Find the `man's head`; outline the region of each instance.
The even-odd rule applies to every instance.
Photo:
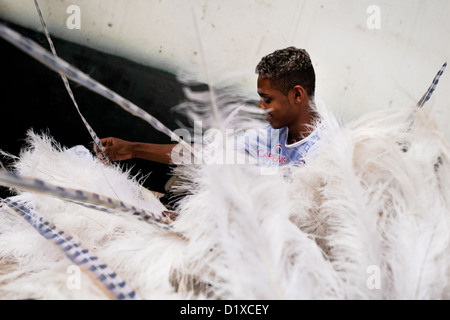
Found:
[[[256,69],[258,76],[258,93],[261,97],[259,108],[267,111],[267,119],[272,127],[276,129],[284,127],[288,127],[291,134],[296,136],[304,135],[302,128],[313,124],[317,115],[314,102],[315,84],[315,72],[308,53],[304,50],[293,47],[288,48],[276,51],[262,58]]]
[[[307,92],[309,97],[313,97],[315,93],[315,72],[309,54],[303,49],[298,49],[294,47],[290,47],[283,49],[274,51],[274,52],[263,57],[256,68],[256,72],[260,77],[270,79],[273,88],[277,89],[285,95],[296,85],[302,86]]]

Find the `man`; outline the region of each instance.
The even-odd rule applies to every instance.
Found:
[[[249,132],[237,140],[238,149],[245,151],[261,163],[273,165],[282,165],[292,162],[300,164],[318,138],[319,133],[317,127],[320,117],[316,109],[314,98],[315,90],[315,72],[309,55],[305,50],[289,47],[274,52],[262,58],[256,68],[256,73],[258,74],[257,89],[260,99],[258,107],[266,111],[268,121],[270,125],[266,129]],[[171,155],[176,144],[155,144],[125,141],[117,138],[109,137],[101,140],[111,161],[139,158],[167,164],[175,164]]]

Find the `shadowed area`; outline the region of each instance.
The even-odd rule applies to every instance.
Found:
[[[49,133],[62,146],[70,147],[82,144],[92,150],[92,140],[68,94],[59,75],[2,39],[0,45],[2,53],[1,76],[2,100],[1,117],[4,121],[0,129],[0,149],[18,156],[23,145],[27,130],[32,129],[38,133],[42,131]],[[182,84],[178,82],[175,75],[156,68],[141,65],[126,59],[101,52],[51,36],[59,57],[83,71],[93,78],[150,113],[172,130],[177,129],[176,120],[183,120],[181,115],[172,112],[171,108],[185,100]],[[115,136],[126,140],[159,143],[171,143],[170,138],[156,130],[144,121],[128,113],[114,103],[71,81],[71,88],[82,113],[99,137]],[[164,192],[164,185],[169,178],[170,168],[165,165],[137,159],[120,162],[125,166],[132,169],[133,174],[140,172],[140,177],[150,174],[143,186],[155,191]],[[45,48],[49,48],[45,35],[5,21],[0,21],[35,41]],[[4,188],[0,190],[3,195],[8,194]]]

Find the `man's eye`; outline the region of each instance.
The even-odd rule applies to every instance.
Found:
[[[271,98],[263,97],[262,99],[266,104],[267,102],[267,104],[271,102],[273,100]]]

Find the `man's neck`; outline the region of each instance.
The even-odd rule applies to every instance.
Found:
[[[288,131],[287,142],[289,144],[293,144],[304,139],[309,136],[310,133],[314,130],[313,125],[314,124],[308,125],[306,124],[301,126],[294,129],[292,127],[288,127]]]
[[[287,143],[292,144],[302,140],[309,136],[314,129],[317,123],[321,116],[317,113],[314,101],[308,101],[308,112],[306,112],[304,116],[300,118],[298,122],[288,126],[288,132]]]

